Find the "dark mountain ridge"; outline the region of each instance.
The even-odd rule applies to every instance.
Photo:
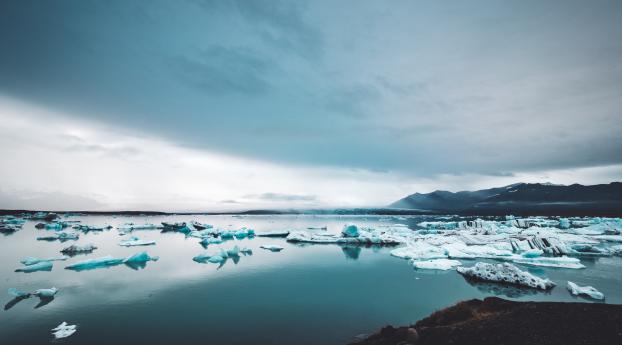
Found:
[[[408,196],[393,203],[389,207],[401,209],[415,209],[432,213],[444,213],[492,215],[508,214],[531,215],[606,215],[617,216],[622,215],[622,182],[613,182],[608,184],[591,185],[587,186],[578,184],[567,185],[556,185],[545,183],[519,183],[503,187],[493,188],[475,191],[463,191],[459,192],[437,191],[425,194],[417,193]]]

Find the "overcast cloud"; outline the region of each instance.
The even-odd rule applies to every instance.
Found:
[[[9,207],[12,194],[61,192],[92,200],[91,208],[140,207],[176,209],[274,205],[317,207],[329,205],[382,205],[407,194],[443,188],[456,190],[545,178],[556,183],[619,181],[622,157],[622,3],[618,1],[273,1],[67,1],[19,1],[0,2],[0,103],[3,156],[17,159],[2,164],[2,207]],[[178,162],[177,168],[132,172],[141,161],[150,170],[163,158]],[[221,170],[190,168],[188,161],[201,165],[215,160],[223,164]],[[36,162],[27,162],[16,153],[41,159],[37,165],[47,168],[23,170]],[[85,166],[96,161],[108,164],[100,170]],[[247,169],[256,179],[246,180],[238,174]],[[162,157],[154,147],[176,153]],[[212,180],[193,187],[205,175]],[[24,133],[13,132],[18,124]]]

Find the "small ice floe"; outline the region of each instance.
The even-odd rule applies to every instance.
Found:
[[[164,227],[153,224],[148,223],[144,224],[143,224],[126,223],[122,225],[117,227],[118,230],[120,235],[124,235],[135,230],[149,230],[160,229]]]
[[[210,244],[219,244],[223,243],[223,240],[219,238],[211,237],[205,237],[207,238],[203,238],[199,243],[203,246],[206,247]]]
[[[163,226],[165,231],[174,231],[183,232],[187,229],[189,233],[192,230],[187,227],[185,222],[161,222],[162,226]]]
[[[193,261],[200,263],[208,263],[206,262],[213,263],[222,263],[227,259],[221,255],[217,254],[211,254],[203,253],[205,254],[200,254],[194,257],[193,256]]]
[[[40,300],[39,303],[35,307],[35,309],[46,305],[50,303],[54,300],[54,297],[58,291],[58,289],[54,287],[46,289],[38,289],[32,292],[24,292],[19,290],[15,288],[9,288],[8,291],[9,295],[14,296],[13,300],[9,301],[4,307],[5,311],[10,309],[23,300],[27,299],[33,296],[37,296]]]
[[[50,222],[58,218],[59,218],[58,214],[51,212],[37,212],[31,216],[30,219],[33,220],[44,220]]]
[[[416,241],[409,244],[408,246],[395,249],[391,251],[391,255],[397,257],[407,259],[419,260],[436,259],[447,258],[447,251],[443,248],[432,245],[423,241]]]
[[[53,298],[56,294],[58,291],[59,290],[55,287],[51,287],[53,288],[45,289],[37,289],[31,294],[40,298]]]
[[[288,230],[271,230],[273,231],[269,231],[257,232],[256,235],[260,237],[287,237],[290,233],[290,231]]]
[[[16,269],[15,272],[20,272],[29,273],[39,271],[51,271],[53,267],[53,263],[50,261],[40,261],[40,262],[30,265],[25,266],[21,268]]]
[[[522,256],[512,260],[513,262],[526,265],[538,266],[547,267],[566,268],[571,269],[581,269],[586,267],[581,263],[579,259],[565,256],[557,257],[526,257]]]
[[[456,267],[457,272],[467,277],[479,280],[517,285],[546,290],[556,286],[553,282],[548,279],[539,278],[508,263],[498,264],[491,264],[482,262],[478,262],[473,267]]]
[[[66,222],[60,221],[58,222],[54,222],[46,224],[45,223],[43,228],[44,228],[47,230],[52,230],[59,231],[64,229],[70,226],[70,224]]]
[[[279,252],[284,249],[283,247],[276,245],[263,245],[259,247],[273,252]]]
[[[142,240],[137,237],[131,237],[128,239],[122,240],[118,245],[127,247],[134,246],[140,246],[155,245],[156,243],[155,241],[151,240]]]
[[[73,256],[79,254],[91,253],[92,252],[98,248],[94,245],[92,244],[78,245],[74,244],[61,250],[61,253],[71,256]]]
[[[41,259],[33,257],[27,257],[19,261],[23,264],[23,265],[28,266],[34,265],[43,262],[60,261],[64,261],[68,259],[68,257],[64,256],[60,257]]]
[[[58,339],[65,338],[70,336],[76,332],[77,326],[75,325],[70,325],[66,323],[68,322],[63,322],[58,326],[52,329],[52,332],[56,339]]]
[[[576,296],[580,295],[584,295],[588,296],[593,299],[602,300],[605,298],[604,294],[599,291],[591,286],[580,286],[568,280],[567,284],[567,288],[571,293],[571,294]]]
[[[35,238],[38,240],[53,241],[58,240],[62,242],[69,240],[78,240],[79,236],[77,233],[73,232],[57,232],[50,235],[42,236]]]
[[[112,228],[113,227],[109,225],[101,226],[96,226],[77,224],[79,225],[74,225],[73,228],[83,232],[86,233],[92,231],[101,231],[108,230]]]
[[[111,256],[107,256],[98,258],[81,261],[65,267],[65,269],[68,269],[76,271],[88,270],[100,268],[105,268],[115,266],[123,263],[133,269],[144,268],[148,261],[156,261],[160,258],[156,256],[151,256],[146,252],[140,252],[124,259],[120,258],[115,258]]]
[[[419,261],[413,260],[411,265],[417,269],[445,270],[449,270],[457,266],[461,266],[461,262],[457,260],[445,259],[435,259],[433,260],[429,260]]]
[[[123,263],[124,259],[114,258],[109,255],[108,256],[80,261],[65,267],[65,269],[73,270],[78,271],[95,269],[99,268],[115,266]]]
[[[198,230],[202,230],[210,228],[213,228],[213,226],[209,224],[199,223],[201,222],[196,221],[192,221],[191,224],[194,228]]]
[[[255,236],[255,232],[253,229],[243,228],[242,229],[235,231],[233,235],[234,235],[235,238],[239,240],[247,237],[251,238]]]

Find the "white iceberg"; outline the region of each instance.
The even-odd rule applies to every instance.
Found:
[[[557,257],[546,257],[542,256],[538,257],[525,257],[521,256],[513,259],[512,261],[516,263],[527,265],[547,267],[565,268],[574,269],[579,269],[586,267],[581,263],[579,259],[565,256]]]
[[[433,259],[435,260],[416,261],[412,261],[412,265],[417,269],[422,269],[443,270],[449,270],[457,266],[461,266],[461,262],[457,260],[445,259]]]
[[[57,232],[50,235],[43,236],[37,237],[37,240],[42,240],[51,241],[58,240],[63,241],[72,240],[76,240],[80,237],[77,233],[71,232]]]
[[[524,271],[509,263],[497,264],[493,264],[478,262],[472,267],[456,267],[457,272],[465,276],[476,279],[486,281],[510,284],[523,286],[545,290],[549,289],[555,286],[555,283],[547,279],[537,277],[528,272]]]
[[[283,247],[276,245],[263,245],[259,247],[273,252],[278,252],[284,249]]]
[[[391,251],[391,255],[397,257],[408,259],[420,260],[433,259],[447,258],[447,254],[445,249],[440,247],[434,246],[423,241],[416,241],[411,243],[405,247],[397,248]]]
[[[51,287],[53,288],[45,289],[38,289],[33,292],[32,295],[34,295],[40,298],[53,298],[56,294],[58,291],[59,290],[55,287]]]
[[[591,286],[579,286],[576,284],[570,281],[569,280],[567,284],[567,288],[571,293],[571,294],[576,296],[579,295],[586,295],[593,299],[602,300],[605,298],[604,294],[599,291],[593,287]]]
[[[52,331],[56,339],[59,339],[68,337],[75,333],[76,331],[77,326],[75,325],[70,325],[66,323],[68,322],[63,322],[58,326],[52,329]]]
[[[122,240],[118,245],[127,247],[134,246],[140,246],[155,245],[156,243],[155,241],[151,240],[142,240],[137,237],[131,237],[128,239]]]

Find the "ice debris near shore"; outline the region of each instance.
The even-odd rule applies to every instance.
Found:
[[[137,237],[130,237],[130,238],[123,240],[118,245],[128,247],[133,246],[142,246],[155,245],[156,243],[155,241],[151,240],[142,240]]]
[[[580,295],[584,295],[588,296],[593,299],[602,300],[605,298],[604,294],[599,291],[591,286],[580,286],[568,280],[567,284],[567,288],[571,293],[571,294],[576,296]]]
[[[516,285],[544,290],[548,290],[556,285],[552,281],[535,276],[528,272],[520,270],[519,268],[509,263],[495,264],[481,262],[477,262],[473,267],[456,267],[457,272],[467,277],[479,280]]]
[[[54,335],[56,339],[60,339],[68,337],[72,335],[76,332],[78,326],[74,325],[70,325],[66,323],[68,322],[63,322],[58,326],[52,329],[53,335]]]

